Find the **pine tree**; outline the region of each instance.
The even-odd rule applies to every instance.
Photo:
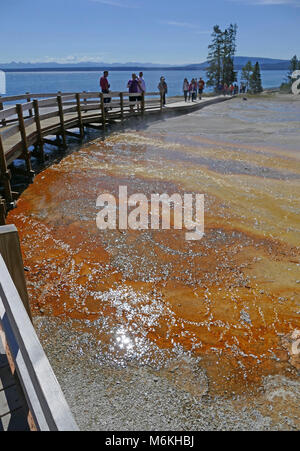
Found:
[[[282,91],[291,93],[292,91],[292,86],[294,79],[293,81],[292,75],[296,70],[300,70],[300,59],[299,61],[296,55],[294,55],[292,59],[290,61],[290,67],[284,82],[282,83],[280,88]]]
[[[207,70],[208,85],[217,88],[220,83],[229,85],[237,80],[237,74],[234,70],[234,57],[236,50],[236,45],[237,25],[230,24],[228,28],[222,31],[218,25],[215,26],[212,35],[212,42],[209,46],[209,53],[208,58],[209,66]]]
[[[290,61],[290,68],[287,77],[290,83],[292,83],[292,75],[296,70],[300,69],[300,61],[298,61],[298,59],[296,55],[294,55],[292,59]]]
[[[207,70],[207,76],[208,78],[207,85],[217,87],[220,83],[222,79],[222,58],[223,38],[223,34],[219,26],[217,24],[214,28],[212,35],[212,44],[209,45],[209,53],[208,58],[209,66]]]
[[[260,66],[258,62],[256,62],[252,73],[250,79],[250,88],[253,94],[254,93],[261,93],[263,90],[261,77]]]
[[[236,50],[236,45],[237,25],[230,24],[229,28],[225,30],[223,36],[224,36],[223,41],[223,83],[229,85],[237,80],[237,74],[234,70],[234,57]]]
[[[246,83],[247,89],[249,89],[251,76],[253,72],[254,68],[252,65],[251,61],[248,61],[244,67],[242,69],[241,76],[241,80]]]

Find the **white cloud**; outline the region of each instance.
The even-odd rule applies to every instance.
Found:
[[[208,34],[212,33],[210,31],[200,30],[199,29],[198,25],[193,24],[188,22],[183,22],[171,20],[162,20],[158,23],[165,25],[172,26],[180,28],[185,28],[195,30],[195,33],[198,34]]]
[[[289,6],[300,7],[300,0],[230,0],[228,1],[233,1],[237,3],[241,3],[250,5],[265,6],[278,6],[283,5]]]
[[[67,63],[71,64],[92,62],[97,63],[102,63],[105,57],[105,53],[101,55],[69,55],[62,57],[55,57],[45,56],[44,58],[31,60],[30,63],[59,63],[63,64]]]
[[[163,20],[159,22],[162,24],[169,25],[178,27],[189,28],[196,28],[198,27],[190,23],[186,22],[181,22],[169,20]]]
[[[130,4],[118,1],[112,0],[88,0],[95,3],[99,3],[105,5],[122,8],[137,8],[139,7],[135,4]]]

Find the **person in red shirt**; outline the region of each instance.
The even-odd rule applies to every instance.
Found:
[[[110,90],[110,85],[108,81],[108,77],[109,73],[108,71],[104,71],[103,75],[100,79],[100,84],[101,90],[103,94],[109,94]],[[104,103],[109,103],[111,102],[111,98],[105,98],[104,101]]]
[[[203,91],[205,86],[205,83],[203,79],[201,77],[198,83],[198,86],[199,100],[203,99],[202,98]]]

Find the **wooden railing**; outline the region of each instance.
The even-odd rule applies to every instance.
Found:
[[[24,270],[15,226],[6,226],[0,229],[0,247],[1,251],[0,260],[0,337],[8,359],[12,374],[17,373],[28,408],[28,422],[31,430],[50,431],[74,431],[78,429],[48,360],[43,350],[32,324],[31,320],[25,307],[29,307],[28,300],[24,295],[24,286],[21,291],[17,289],[15,281],[19,278],[23,279],[21,274]],[[19,270],[13,273],[14,281],[8,268],[12,259]],[[5,256],[1,250],[6,249]],[[23,299],[19,296],[23,293]]]
[[[58,108],[59,97],[63,99],[64,105],[67,101],[67,107],[74,106],[73,112],[77,112],[77,107],[81,108],[87,106],[84,111],[100,110],[100,115],[102,114],[103,104],[106,105],[105,99],[111,99],[111,106],[118,109],[120,114],[130,112],[130,107],[136,105],[141,106],[140,113],[146,110],[157,109],[162,109],[162,105],[160,93],[154,92],[143,94],[130,94],[127,92],[112,92],[108,94],[103,94],[98,92],[64,93],[59,92],[57,93],[45,93],[33,94],[28,93],[23,95],[0,97],[0,125],[4,126],[17,121],[17,117],[16,104],[9,106],[13,102],[17,104],[22,103],[23,112],[26,112],[28,118],[33,117],[34,106],[33,101],[37,100],[40,108],[56,108],[56,112],[59,113]],[[137,102],[131,102],[129,98],[141,96],[141,101]],[[107,118],[112,115],[115,116],[116,111],[107,114]],[[72,107],[68,111],[65,107],[63,113],[72,112]],[[5,109],[6,103],[8,107]]]
[[[130,94],[126,92],[112,92],[108,94],[103,94],[98,92],[58,93],[25,94],[16,96],[0,97],[0,175],[4,201],[0,201],[0,224],[3,224],[6,208],[12,206],[17,193],[12,192],[10,181],[11,177],[9,167],[17,158],[21,158],[25,161],[26,174],[31,181],[35,177],[31,165],[31,155],[30,147],[34,146],[35,154],[41,161],[45,160],[44,144],[56,145],[63,148],[67,148],[67,137],[71,136],[80,139],[84,136],[85,127],[100,128],[104,129],[110,121],[122,120],[134,116],[143,116],[152,112],[163,111],[162,99],[159,93],[155,92],[145,94]],[[49,135],[56,135],[56,140],[49,140]],[[73,129],[79,129],[79,133],[74,133]],[[132,99],[139,96],[140,100]],[[11,102],[19,102],[12,105]]]
[[[16,159],[23,159],[25,164],[24,174],[30,183],[33,179],[34,175],[31,164],[31,157],[33,153],[42,163],[45,159],[44,144],[54,145],[64,149],[68,146],[67,140],[68,136],[82,140],[85,132],[85,128],[93,128],[105,130],[108,123],[118,121],[122,122],[127,118],[135,116],[143,117],[147,115],[165,112],[169,114],[184,114],[205,106],[231,99],[233,97],[223,96],[209,98],[203,102],[178,106],[176,102],[164,109],[162,95],[157,92],[142,94],[123,92],[113,92],[106,94],[97,92],[63,93],[53,93],[25,94],[16,96],[0,97],[0,225],[5,223],[6,211],[13,207],[18,194],[11,189],[11,169],[15,169],[12,164]],[[54,135],[57,139],[48,139]],[[132,97],[140,97],[138,101]]]

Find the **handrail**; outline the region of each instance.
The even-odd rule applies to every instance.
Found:
[[[61,97],[62,103],[74,101],[75,103],[76,97],[76,93],[56,93],[56,99],[53,94],[49,94],[49,98],[44,98],[44,100],[38,100],[39,108],[44,108],[57,107],[57,97]],[[2,122],[2,125],[6,125],[6,120],[17,114],[16,107],[12,105],[12,107],[0,110],[0,122]],[[137,93],[119,92],[112,92],[108,94],[102,94],[103,98],[112,100],[116,98],[120,101],[120,97],[126,98],[137,97]],[[79,94],[80,99],[84,99],[79,103],[83,106],[87,105],[89,101],[86,99],[96,99],[100,102],[100,92],[91,92],[87,93],[83,92]],[[13,99],[17,100],[28,99],[28,95],[11,97],[0,98],[0,104]],[[29,113],[33,108],[33,101],[20,104],[24,112],[29,110]],[[145,93],[145,98],[156,96],[160,96],[160,93],[156,92],[152,92],[150,93]],[[42,95],[37,95],[31,94],[30,98],[38,97]],[[11,119],[10,122],[18,120],[17,116],[15,119]],[[44,93],[43,97],[46,96]]]
[[[16,114],[17,113],[16,108],[17,107],[12,107],[4,110],[0,111],[0,121],[1,121],[10,117]]]
[[[78,93],[74,92],[57,92],[55,93],[29,93],[20,95],[0,97],[0,104],[14,101],[27,100],[28,98],[33,99],[56,97],[59,95],[64,96],[74,96]],[[99,96],[99,91],[90,92],[81,92],[80,94],[81,98],[86,97],[86,98]],[[110,93],[114,96],[118,96],[121,92],[125,95],[128,95],[128,92],[114,91]],[[159,92],[151,92],[144,94],[147,96],[159,95]]]
[[[9,96],[1,97],[0,95],[0,103],[4,103],[9,102],[21,100],[27,100],[29,97],[33,99],[44,98],[51,97],[55,97],[58,95],[76,95],[76,93],[63,93],[58,92],[54,93],[31,93],[13,96]]]
[[[24,268],[20,244],[18,233],[16,227],[13,225],[9,225],[5,226],[0,226],[0,254],[4,260],[10,274],[21,298],[25,308],[30,318],[31,318],[31,313],[28,296],[25,277]]]
[[[0,338],[9,358],[9,362],[12,370],[17,372],[29,410],[29,425],[32,430],[49,431],[77,431],[78,427],[75,422],[59,385],[48,360],[44,352],[28,315],[2,256],[0,254]],[[5,226],[5,234],[16,231],[15,226]],[[13,257],[15,249],[10,247],[10,252]]]

